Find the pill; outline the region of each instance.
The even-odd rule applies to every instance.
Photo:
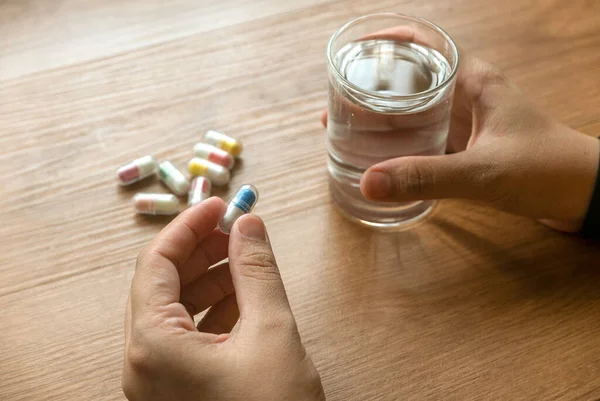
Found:
[[[204,177],[195,177],[192,182],[190,191],[188,195],[188,206],[193,206],[197,204],[210,197],[211,185],[210,181]]]
[[[117,175],[121,186],[129,185],[139,181],[151,175],[155,172],[157,166],[156,162],[152,156],[147,155],[122,166],[117,171]]]
[[[151,215],[171,215],[179,212],[179,201],[175,195],[169,194],[161,194],[137,193],[133,199],[134,207],[137,213]]]
[[[190,183],[183,173],[178,170],[170,161],[164,161],[159,164],[158,169],[159,174],[160,178],[167,187],[172,190],[175,194],[180,195],[184,195],[188,193],[190,187]]]
[[[195,156],[201,158],[205,159],[229,169],[233,168],[235,161],[234,157],[226,151],[209,144],[205,143],[197,143],[194,148],[194,152]]]
[[[222,166],[204,159],[198,158],[193,158],[189,163],[189,171],[191,175],[196,176],[202,176],[206,177],[215,185],[220,186],[224,186],[229,182],[230,178],[230,174],[229,170]]]
[[[257,190],[253,185],[245,184],[239,188],[232,198],[226,209],[225,213],[220,220],[219,225],[220,230],[225,234],[229,234],[236,220],[243,215],[251,212],[258,200],[259,195]]]
[[[231,137],[216,131],[210,130],[205,133],[204,142],[226,151],[235,157],[238,157],[241,153],[243,149],[241,142]]]

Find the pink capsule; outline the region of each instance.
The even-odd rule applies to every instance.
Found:
[[[204,143],[199,143],[195,145],[194,150],[195,156],[201,158],[205,159],[229,169],[233,168],[235,163],[235,159],[232,155],[225,151],[212,145]]]
[[[175,195],[169,194],[161,194],[137,193],[133,199],[134,207],[137,213],[151,215],[171,215],[179,213],[179,201]]]
[[[197,204],[210,197],[211,188],[211,184],[209,180],[204,177],[196,177],[192,182],[188,197],[188,206],[193,206]]]
[[[123,166],[118,169],[117,174],[120,185],[130,185],[152,175],[156,169],[157,165],[153,157],[149,155],[147,155]]]

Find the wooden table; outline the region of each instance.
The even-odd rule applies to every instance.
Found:
[[[318,118],[326,103],[325,43],[336,28],[353,17],[383,10],[422,16],[444,26],[464,49],[499,66],[543,107],[568,124],[589,134],[600,134],[600,2],[591,0],[416,1],[404,0],[171,0],[0,0],[0,225],[0,400],[123,400],[120,385],[123,343],[122,316],[137,253],[169,220],[135,217],[130,204],[131,195],[140,190],[165,191],[156,180],[124,190],[117,187],[113,173],[118,165],[147,152],[183,167],[202,133],[210,127],[233,134],[244,140],[247,149],[230,187],[251,181],[261,189],[261,202],[255,211],[266,220],[301,333],[323,379],[328,400],[591,400],[600,398],[600,251],[597,244],[555,233],[527,219],[492,210],[486,206],[458,200],[441,202],[431,218],[410,230],[394,234],[378,234],[349,223],[338,215],[328,195],[325,163],[327,138]]]

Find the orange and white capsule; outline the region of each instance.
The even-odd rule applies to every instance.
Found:
[[[198,158],[193,158],[189,163],[189,171],[191,175],[196,176],[203,176],[209,179],[214,185],[221,186],[227,185],[230,179],[230,174],[229,170],[222,166],[204,159]]]
[[[204,138],[204,142],[226,151],[230,154],[235,157],[239,157],[243,149],[241,142],[231,137],[216,131],[210,130],[205,133]]]
[[[207,178],[203,177],[197,177],[193,179],[188,197],[188,206],[193,206],[197,204],[210,197],[211,187],[211,183]]]
[[[161,194],[139,193],[133,197],[134,208],[138,214],[155,215],[171,215],[179,213],[179,201],[175,195],[169,194]]]
[[[194,152],[195,156],[201,158],[205,159],[229,169],[233,168],[235,164],[235,160],[233,156],[226,151],[209,144],[205,143],[197,143],[194,148]]]
[[[147,155],[122,166],[117,170],[117,174],[120,185],[126,186],[137,182],[152,175],[155,171],[157,167],[157,163],[151,155]]]

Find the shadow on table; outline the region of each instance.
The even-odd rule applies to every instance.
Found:
[[[596,289],[600,287],[600,250],[597,243],[582,240],[578,237],[555,232],[533,221],[475,205],[463,212],[452,211],[443,205],[429,217],[408,230],[392,233],[382,233],[351,223],[336,213],[331,214],[327,241],[331,268],[336,268],[341,286],[339,291],[352,291],[354,295],[379,293],[382,299],[387,295],[397,294],[409,303],[436,303],[441,300],[477,302],[479,296],[482,302],[498,303],[508,298],[529,299],[566,296],[570,293],[578,292],[577,299],[599,298]],[[490,220],[490,213],[498,214]]]
[[[148,215],[136,214],[135,217],[137,223],[141,226],[157,226],[163,228],[173,220],[177,215],[158,215],[154,216],[152,215]]]
[[[484,260],[485,268],[493,270],[499,274],[517,281],[531,296],[541,296],[570,288],[574,290],[595,283],[596,288],[600,288],[600,251],[597,243],[580,238],[574,235],[560,233],[541,227],[534,232],[539,235],[514,234],[520,241],[513,241],[509,246],[503,246],[458,225],[444,220],[436,220],[433,224],[443,232],[454,239],[471,252],[476,253]],[[547,231],[540,235],[538,231]]]

